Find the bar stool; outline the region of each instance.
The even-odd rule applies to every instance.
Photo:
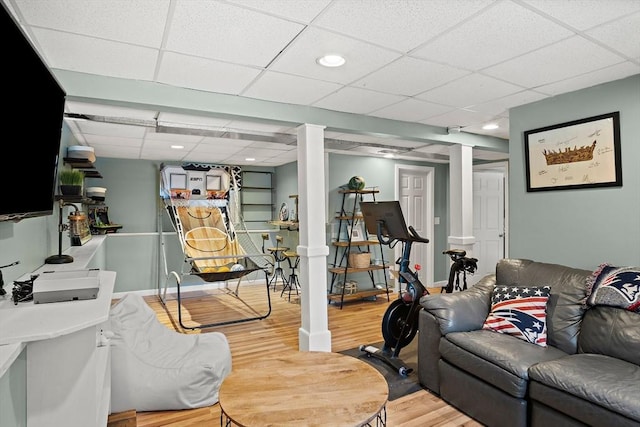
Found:
[[[283,236],[276,236],[276,247],[268,248],[267,250],[272,253],[275,259],[276,263],[274,272],[272,277],[269,282],[269,286],[273,285],[273,290],[277,289],[276,288],[278,277],[280,277],[282,281],[283,285],[283,290],[287,285],[287,280],[284,273],[281,263],[287,258],[284,256],[284,252],[289,250],[289,247],[279,246],[283,241]]]
[[[286,258],[290,269],[290,273],[288,281],[283,288],[281,294],[281,298],[286,290],[288,293],[288,300],[289,302],[291,297],[291,293],[295,288],[296,295],[299,295],[300,286],[296,270],[299,264],[300,259],[298,254],[294,251],[286,251],[282,253]]]

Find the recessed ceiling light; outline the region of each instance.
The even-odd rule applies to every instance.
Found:
[[[171,148],[174,149],[182,149],[185,147],[182,145],[171,145]]]
[[[323,66],[328,67],[339,67],[345,64],[346,61],[344,57],[336,54],[327,54],[317,59],[317,63]]]
[[[250,158],[245,158],[245,161],[254,161],[257,159],[253,158],[249,157]]]
[[[395,154],[389,153],[386,154],[385,153],[383,157],[385,158],[389,158],[388,159],[396,157],[393,155]]]
[[[494,123],[488,123],[482,127],[482,129],[487,130],[494,130],[499,128],[498,124]]]

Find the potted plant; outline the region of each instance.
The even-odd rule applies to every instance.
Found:
[[[84,181],[84,171],[70,168],[66,168],[59,171],[60,191],[62,195],[81,195]]]

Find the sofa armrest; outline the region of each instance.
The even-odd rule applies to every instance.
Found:
[[[436,394],[440,395],[439,382],[438,360],[440,359],[439,344],[441,336],[438,320],[431,314],[425,310],[420,310],[418,319],[419,323],[418,328],[418,352],[417,363],[418,367],[417,371],[419,383]]]
[[[495,284],[495,275],[489,275],[480,280],[477,284],[464,291],[450,294],[435,294],[423,297],[421,301],[422,309],[419,313],[418,322],[418,377],[420,384],[436,394],[440,395],[438,362],[440,358],[439,345],[441,337],[450,332],[475,330],[481,328],[489,312],[491,293]]]
[[[456,332],[469,331],[481,329],[490,309],[491,294],[497,280],[493,274],[485,277],[470,288],[464,291],[447,294],[433,294],[422,297],[420,303],[424,309],[434,316],[438,323],[441,336],[451,332]]]

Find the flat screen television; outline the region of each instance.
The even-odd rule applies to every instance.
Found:
[[[9,99],[4,99],[5,108],[2,116],[6,132],[11,128],[14,137],[10,138],[4,133],[2,164],[0,168],[0,182],[3,188],[3,194],[0,198],[0,221],[16,221],[26,218],[49,215],[53,213],[55,203],[56,175],[60,149],[63,118],[66,93],[34,48],[3,2],[0,8],[0,25],[3,29],[3,62],[0,73],[2,84],[13,89],[6,92],[15,94]]]

